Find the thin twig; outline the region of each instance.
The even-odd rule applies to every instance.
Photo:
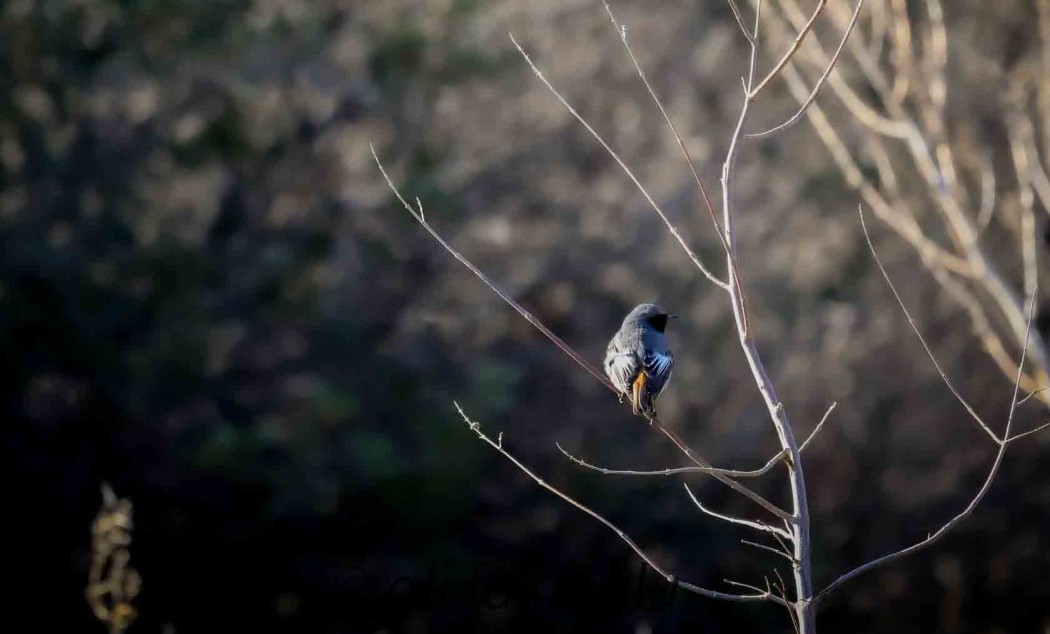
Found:
[[[1046,423],[1038,427],[1019,434],[1009,438],[1004,442],[1008,443],[1012,443],[1025,437],[1036,433],[1050,427],[1050,423]]]
[[[750,584],[739,582],[726,578],[722,579],[726,584],[740,587],[762,593],[768,594],[768,600],[782,605],[791,610],[790,605],[783,599],[777,596],[767,589],[764,592],[762,589]]]
[[[928,537],[906,548],[894,552],[864,564],[842,575],[815,596],[814,603],[818,604],[834,590],[847,581],[871,569],[888,563],[929,546],[938,540],[959,523],[973,512],[988,491],[998,471],[1009,442],[1000,442],[994,461],[980,489],[964,509]],[[1036,289],[1032,288],[1027,318],[1026,335],[1023,346],[1003,437],[1009,439],[1017,407],[1020,387],[1020,379],[1028,347],[1028,338],[1035,309]]]
[[[620,38],[639,76],[661,113],[683,154],[686,163],[689,168],[724,251],[728,256],[727,260],[731,274],[743,297],[743,292],[735,258],[732,254],[717,218],[717,215],[704,184],[696,168],[695,163],[682,138],[660,99],[648,80],[629,44],[626,35],[626,28],[618,23],[607,2],[603,0],[603,3],[612,23]],[[730,1],[734,8],[736,4]]]
[[[977,413],[965,398],[961,395],[947,376],[904,303],[876,251],[867,228],[862,207],[858,205],[862,229],[868,246],[881,273],[891,290],[897,302],[907,319],[910,326],[915,333],[943,381],[955,397],[964,407],[969,414],[980,426],[997,444],[1001,444],[1001,440],[991,429]]]
[[[774,68],[752,90],[749,85],[748,98],[749,101],[753,101],[762,90],[783,68],[792,58],[812,28],[819,16],[826,6],[828,0],[819,0],[818,4],[809,20],[799,32],[791,46]],[[756,39],[757,37],[757,26],[756,28]]]
[[[743,21],[743,17],[735,0],[728,0],[728,3],[740,29],[749,43],[754,44],[754,37]]]
[[[422,206],[418,212],[409,205],[399,191],[385,170],[375,151],[374,147],[370,144],[373,157],[388,186],[405,208],[428,232],[436,240],[456,259],[473,273],[495,293],[585,370],[611,390],[615,394],[620,394],[611,381],[588,362],[571,347],[551,331],[528,311],[506,293],[447,242],[442,237],[424,218],[421,211]]]
[[[1026,396],[1018,402],[1018,406],[1022,405],[1034,396],[1038,395],[1050,388],[1046,387],[1042,387],[1033,391]]]
[[[718,286],[727,290],[729,285],[717,277],[703,264],[699,258],[686,243],[676,227],[670,220],[630,169],[619,156],[597,132],[553,86],[534,63],[526,52],[511,33],[510,38],[536,76],[570,113],[573,117],[577,119],[601,145],[618,164],[629,177],[664,223],[672,235],[693,262],[706,277]]]
[[[858,120],[877,133],[894,138],[906,138],[910,132],[906,124],[887,117],[874,109],[859,95],[839,73],[832,73],[828,80],[835,94],[846,107]],[[864,50],[864,46],[859,40],[859,33],[854,33],[848,42],[852,54],[872,84],[881,86],[885,81],[875,62],[871,61],[869,56],[858,52],[858,49]],[[807,20],[795,0],[781,0],[780,5],[792,27],[798,28]],[[813,59],[813,64],[821,68],[826,68],[830,62],[830,57],[821,45],[819,38],[815,33],[809,39],[813,50],[807,55]],[[800,104],[805,101],[806,97],[795,95]],[[788,69],[797,62],[793,60]],[[807,88],[803,93],[808,94]]]
[[[807,117],[848,183],[872,208],[878,217],[910,244],[923,259],[933,261],[964,277],[973,277],[972,267],[966,260],[951,252],[927,236],[912,214],[900,212],[885,199],[864,173],[851,154],[845,143],[819,105],[815,103],[807,111]],[[798,101],[804,101],[806,89],[800,73],[790,64],[784,71],[789,88]]]
[[[797,565],[798,563],[797,559],[790,555],[792,550],[785,541],[784,537],[776,532],[771,532],[774,538],[783,551],[783,552],[788,553],[793,563]],[[789,541],[792,541],[792,537],[790,535],[785,538]]]
[[[502,443],[494,441],[481,430],[480,425],[469,418],[458,403],[454,402],[456,410],[472,431],[482,440],[491,446],[542,487],[603,524],[615,533],[654,571],[667,581],[685,590],[711,598],[734,601],[755,601],[772,600],[766,593],[751,595],[738,595],[709,590],[681,580],[665,570],[648,555],[623,531],[603,516],[542,479],[502,447]]]
[[[780,585],[779,587],[784,601],[788,602],[786,586],[783,580],[778,569],[774,568],[774,572],[779,580]],[[801,634],[801,627],[798,621],[797,616],[794,611],[789,609],[789,615],[791,619],[794,631],[798,634]]]
[[[815,100],[825,81],[832,72],[845,45],[857,22],[860,11],[864,4],[864,0],[858,0],[850,22],[835,52],[809,95],[794,115],[781,124],[762,132],[744,135],[750,138],[758,138],[768,136],[787,129],[791,127],[801,119],[809,107]]]
[[[935,279],[969,315],[972,329],[985,351],[1005,376],[1012,376],[1017,363],[1007,350],[1000,336],[994,330],[982,302],[963,284],[937,265],[930,265],[929,268]],[[1022,377],[1022,390],[1028,392],[1037,389],[1038,381],[1026,373]]]
[[[741,538],[740,543],[773,553],[784,558],[793,564],[796,563],[794,559],[791,555],[780,550],[763,544],[742,539]]]
[[[799,447],[799,453],[802,453],[817,434],[828,419],[830,415],[837,406],[837,402],[833,402],[823,416],[816,427]]]
[[[731,523],[745,526],[765,532],[781,535],[792,540],[792,536],[785,530],[771,526],[762,522],[738,518],[713,511],[704,506],[694,494],[687,483],[682,483],[687,493],[697,507],[704,513],[718,519]]]
[[[783,451],[774,456],[761,468],[749,471],[697,466],[670,468],[658,470],[627,470],[603,468],[592,464],[567,452],[557,441],[556,446],[563,455],[571,461],[583,467],[609,475],[648,476],[666,476],[689,473],[701,473],[711,475],[718,474],[733,478],[752,478],[761,476],[770,471],[772,467],[782,460],[785,455]]]
[[[742,582],[739,582],[728,578],[724,578],[723,582],[727,584],[744,588],[752,590],[756,592],[765,592],[760,588],[756,586]]]

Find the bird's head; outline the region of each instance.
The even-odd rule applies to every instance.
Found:
[[[632,310],[625,319],[625,323],[634,322],[643,322],[647,323],[660,333],[664,332],[669,319],[677,319],[677,315],[671,315],[656,304],[647,303],[639,305]]]

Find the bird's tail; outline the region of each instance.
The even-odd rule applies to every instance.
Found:
[[[647,376],[644,372],[640,372],[632,384],[632,410],[635,415],[643,415],[648,418],[652,418],[656,416],[654,405],[651,398],[651,394],[646,385],[648,380]]]

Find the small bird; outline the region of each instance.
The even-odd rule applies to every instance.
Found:
[[[655,401],[667,384],[672,372],[673,356],[668,346],[664,333],[669,318],[677,318],[654,304],[641,304],[633,309],[625,318],[620,328],[612,338],[607,348],[604,364],[606,374],[621,394],[621,399],[625,396],[631,401],[634,415],[641,414],[651,421],[656,417]]]

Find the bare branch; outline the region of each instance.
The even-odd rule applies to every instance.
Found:
[[[833,402],[823,416],[817,425],[806,439],[799,447],[799,453],[802,453],[817,434],[818,433],[833,411],[837,406],[837,402]]]
[[[726,578],[722,580],[727,584],[751,590],[761,593],[768,594],[768,600],[782,605],[786,607],[791,611],[791,605],[784,599],[775,595],[768,589],[764,591],[762,589],[750,584],[739,582]]]
[[[905,548],[881,557],[856,568],[842,575],[814,597],[814,603],[818,604],[834,590],[847,581],[873,568],[883,565],[927,547],[938,540],[973,512],[988,491],[997,473],[1009,442],[1000,442],[996,455],[983,484],[971,501],[962,511],[925,539]],[[1028,347],[1028,337],[1026,336],[1023,345],[1021,359],[1019,363],[1010,406],[1003,437],[1009,439],[1017,407],[1020,387],[1020,379]],[[1035,308],[1036,291],[1033,287],[1027,317],[1026,335],[1030,332]]]
[[[708,472],[709,475],[734,490],[755,502],[779,518],[786,521],[794,521],[795,517],[767,500],[763,497],[747,487],[729,477],[717,472]],[[658,425],[661,432],[675,443],[678,448],[698,466],[709,469],[713,467],[694,452],[673,430],[654,419],[654,424]]]
[[[1046,423],[1034,429],[1019,434],[1009,438],[1004,442],[1011,443],[1021,439],[1025,437],[1036,433],[1050,427],[1050,423]]]
[[[973,275],[972,268],[966,260],[949,251],[926,236],[914,216],[895,210],[864,174],[850,153],[842,139],[818,104],[814,104],[807,110],[807,116],[812,126],[829,151],[833,159],[843,173],[847,182],[872,208],[876,215],[914,248],[925,261],[933,261],[958,274],[968,277]],[[805,100],[805,87],[799,72],[790,65],[784,70],[789,87],[798,101]]]
[[[742,525],[758,530],[775,534],[780,535],[788,539],[793,539],[792,535],[785,530],[771,526],[762,522],[733,517],[713,511],[705,507],[693,493],[687,483],[682,483],[687,493],[697,507],[704,513],[713,517],[730,523]]]
[[[756,592],[765,592],[761,589],[756,586],[742,582],[735,581],[724,577],[723,582],[724,582],[730,585],[736,586],[752,590]]]
[[[1012,376],[1017,363],[1006,349],[1001,338],[994,330],[982,302],[967,288],[947,272],[935,266],[929,267],[937,282],[966,310],[970,317],[972,330],[987,353],[1005,376]],[[1021,385],[1023,391],[1030,392],[1036,390],[1039,382],[1026,372],[1022,376]]]
[[[562,104],[588,131],[602,146],[618,164],[628,176],[664,223],[672,235],[700,271],[710,280],[721,288],[728,290],[728,284],[710,272],[688,245],[675,226],[653,199],[645,188],[619,156],[595,130],[553,86],[546,78],[511,33],[509,37],[537,77]]]
[[[665,570],[648,555],[623,531],[603,516],[570,496],[541,478],[503,448],[502,443],[494,441],[481,430],[479,423],[472,421],[458,404],[454,402],[456,410],[472,431],[482,440],[491,446],[542,487],[581,511],[602,523],[616,534],[654,571],[668,582],[688,591],[711,598],[733,601],[760,601],[773,600],[771,594],[763,592],[753,595],[739,595],[709,590],[681,580]]]
[[[735,0],[728,0],[728,3],[740,29],[749,43],[754,44],[754,37],[743,21],[743,17]]]
[[[788,602],[786,586],[782,578],[778,569],[774,568],[774,571],[778,579],[781,595],[785,602]],[[789,610],[789,615],[792,622],[793,629],[797,634],[801,634],[801,624],[798,622],[798,618],[794,611]]]
[[[818,4],[808,22],[802,27],[788,51],[784,55],[772,70],[759,82],[758,86],[750,90],[748,94],[748,99],[753,101],[761,91],[783,68],[791,59],[813,27],[819,16],[826,6],[828,0],[819,0]],[[756,39],[757,37],[757,27],[756,29]]]
[[[890,198],[899,200],[901,196],[901,188],[891,160],[881,137],[876,135],[868,135],[866,146],[871,157],[875,162],[879,177],[879,184],[885,188]]]
[[[890,92],[890,101],[897,104],[901,103],[907,95],[911,76],[913,58],[911,40],[911,26],[907,8],[906,0],[892,0],[891,6],[895,14],[893,21],[895,27],[893,33],[898,54],[890,58],[895,63],[894,84]]]
[[[730,251],[729,247],[718,221],[716,213],[705,186],[700,177],[693,160],[680,134],[642,69],[628,42],[626,35],[626,28],[618,23],[607,2],[603,0],[603,3],[612,23],[622,42],[639,76],[662,115],[682,152],[687,165],[693,177],[724,251],[727,255],[730,272],[736,285],[742,288],[735,258]],[[734,0],[730,0],[731,5],[739,18]],[[748,35],[749,41],[753,42],[752,38]]]
[[[791,554],[792,550],[784,540],[786,539],[779,534],[774,532],[772,534],[774,538],[777,542],[781,549],[786,553]],[[800,563],[795,557],[791,557],[792,562],[796,565]],[[786,538],[789,542],[794,538],[792,537]]]
[[[947,376],[922,334],[904,303],[876,251],[867,228],[863,212],[862,206],[858,205],[862,228],[868,246],[883,277],[890,288],[896,300],[906,317],[910,326],[917,336],[931,361],[945,384],[970,415],[980,426],[997,444],[1001,444],[1001,440],[997,436],[977,413],[965,398],[961,395]]]
[[[980,161],[981,183],[980,207],[977,220],[980,233],[986,230],[992,219],[996,203],[996,183],[994,169],[988,151],[980,152]]]
[[[765,474],[774,466],[783,459],[785,455],[783,451],[774,456],[762,468],[748,471],[696,466],[688,467],[668,468],[660,470],[623,470],[603,468],[589,463],[567,452],[559,443],[555,443],[560,452],[571,461],[583,467],[608,475],[649,476],[666,476],[690,473],[701,473],[711,475],[718,474],[733,478],[754,478]]]
[[[1037,272],[1035,206],[1035,190],[1032,179],[1033,161],[1038,157],[1029,156],[1028,150],[1032,136],[1031,127],[1025,116],[1023,109],[1023,91],[1019,91],[1013,111],[1007,119],[1011,152],[1018,183],[1021,212],[1021,238],[1024,281],[1027,288],[1035,287]]]
[[[1032,123],[1024,111],[1024,86],[1018,86],[1016,90],[1019,94],[1014,99],[1020,103],[1014,104],[1013,111],[1007,119],[1012,154],[1016,168],[1018,168],[1018,180],[1022,188],[1032,187],[1043,203],[1044,211],[1050,214],[1050,179],[1044,169],[1040,158]],[[1042,2],[1048,7],[1050,7],[1050,2]],[[1050,43],[1045,47],[1050,52]],[[1025,170],[1026,174],[1020,174],[1021,169]],[[1042,15],[1040,21],[1045,22]],[[1050,91],[1044,91],[1049,95]]]
[[[910,132],[906,124],[887,117],[873,109],[842,77],[840,73],[832,72],[828,80],[833,91],[847,109],[863,124],[879,134],[895,138],[906,138]],[[880,94],[890,92],[885,78],[862,42],[859,33],[854,33],[847,39],[852,55],[857,61],[869,82],[879,90]],[[801,28],[806,18],[795,0],[781,0],[780,6],[793,28]],[[815,33],[809,39],[811,51],[807,56],[812,58],[815,67],[826,68],[830,63],[830,58]],[[801,103],[807,98],[796,95],[796,99]],[[782,31],[787,28],[781,25]],[[808,94],[808,89],[802,93]]]
[[[755,548],[767,551],[782,557],[793,564],[797,562],[791,555],[780,550],[763,544],[742,539],[740,542],[745,545],[751,546]]]
[[[473,273],[495,293],[585,370],[608,388],[615,394],[619,393],[611,381],[580,355],[570,346],[546,327],[542,323],[498,286],[447,242],[442,237],[423,217],[421,203],[418,211],[414,209],[408,204],[386,172],[373,147],[370,143],[372,154],[388,186],[405,208],[427,231],[436,240],[456,259]]]
[[[929,63],[930,64],[928,94],[939,119],[943,119],[943,114],[946,106],[947,86],[945,75],[945,71],[948,61],[948,39],[944,19],[943,7],[940,0],[926,0],[925,4],[929,22],[929,31],[927,44]]]
[[[796,113],[783,123],[765,131],[746,135],[750,138],[764,137],[788,129],[799,121],[816,98],[825,81],[832,72],[845,45],[857,22],[860,11],[864,4],[864,0],[858,0],[857,5],[847,28],[834,54],[809,95],[802,104]]]
[[[1018,402],[1018,406],[1022,405],[1034,396],[1038,395],[1050,388],[1046,387],[1042,387],[1033,391],[1026,396]]]
[[[929,129],[924,130],[911,114],[912,109],[902,101],[908,94],[907,78],[912,75],[913,59],[910,24],[904,0],[893,0],[896,51],[891,57],[896,65],[898,83],[892,88],[879,67],[879,61],[871,58],[870,51],[859,45],[858,37],[851,38],[851,52],[889,113],[899,125],[909,153],[944,221],[945,228],[968,265],[955,271],[972,279],[990,296],[1005,319],[1011,338],[1019,344],[1025,329],[1023,299],[1007,282],[996,266],[977,245],[978,226],[963,209],[964,190],[953,186],[954,170],[950,147],[945,144],[941,117],[919,95],[916,100]],[[1035,376],[1042,382],[1050,357],[1044,340],[1038,332],[1032,332],[1029,355],[1036,366]],[[852,170],[843,168],[837,149],[828,145],[851,185],[858,181]],[[883,212],[866,192],[864,198],[881,219]],[[807,90],[803,88],[798,91],[792,90],[797,100],[804,100]],[[823,140],[828,144],[826,131],[818,129]],[[785,5],[795,5],[794,0],[780,0]],[[810,108],[812,122],[815,108]],[[944,263],[954,262],[946,257]]]

